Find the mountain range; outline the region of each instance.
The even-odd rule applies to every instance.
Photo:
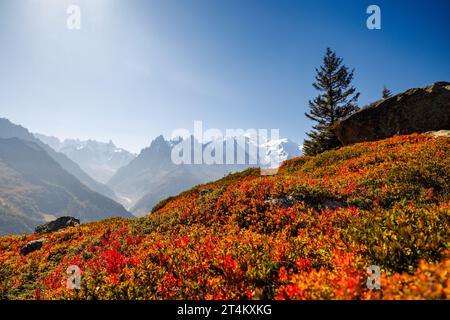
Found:
[[[226,144],[231,142],[234,148],[233,153],[234,163],[237,163],[239,153],[244,154],[244,164],[175,164],[171,158],[172,148],[184,140],[180,138],[167,140],[161,135],[154,139],[148,147],[143,149],[137,156],[123,149],[116,147],[112,141],[105,143],[92,140],[82,141],[78,139],[67,139],[61,142],[58,138],[35,133],[35,137],[69,158],[76,163],[93,178],[101,182],[105,182],[108,188],[114,192],[116,199],[135,215],[140,216],[148,214],[156,203],[163,199],[177,194],[196,185],[215,180],[231,173],[241,171],[253,166],[260,166],[262,161],[258,158],[251,158],[249,150],[249,146],[265,148],[266,156],[278,158],[282,161],[302,154],[299,145],[287,139],[265,139],[255,136],[219,138],[202,144],[192,137],[186,137],[190,142],[193,150],[196,143],[203,152],[206,148],[211,148],[213,144],[223,144],[224,155],[223,162],[227,159]],[[247,149],[242,151],[240,138],[244,138]],[[195,162],[192,156],[191,163]]]
[[[40,223],[65,215],[73,216],[85,221],[93,221],[115,216],[132,217],[128,210],[137,216],[147,215],[158,202],[170,196],[174,196],[191,187],[221,178],[229,174],[261,165],[261,158],[251,158],[248,146],[262,146],[266,147],[264,157],[272,158],[275,154],[281,161],[301,154],[301,148],[295,143],[286,139],[272,140],[261,140],[245,137],[246,147],[241,148],[237,137],[200,143],[194,139],[189,140],[193,148],[196,144],[203,152],[214,145],[223,144],[224,151],[223,162],[227,159],[226,144],[231,142],[233,146],[233,163],[237,163],[238,155],[244,155],[245,162],[239,164],[175,164],[172,158],[173,148],[181,142],[191,138],[166,140],[162,135],[153,140],[149,147],[143,149],[137,156],[121,148],[116,147],[112,141],[106,143],[93,140],[66,139],[62,141],[57,138],[36,133],[32,134],[29,130],[6,119],[0,119],[0,234],[29,233]]]
[[[108,143],[100,142],[93,140],[88,140],[84,141],[77,139],[66,139],[61,142],[58,138],[35,133],[34,136],[51,147],[56,151],[64,154],[70,159],[79,165],[83,171],[84,171],[97,181],[104,184],[108,182],[116,172],[120,168],[126,165],[137,156],[124,149],[116,147],[112,141]]]
[[[0,139],[0,235],[20,233],[30,233],[38,225],[61,216],[73,216],[85,221],[93,221],[113,217],[132,217],[124,208],[114,201],[90,189],[69,173],[51,157],[47,151],[35,142],[14,138]]]
[[[39,146],[47,152],[51,158],[53,158],[62,168],[75,177],[81,182],[87,186],[92,190],[112,199],[116,199],[114,192],[104,184],[97,182],[81,169],[80,166],[68,158],[65,154],[58,152],[37,138],[25,128],[19,125],[14,124],[7,119],[0,118],[0,139],[17,138],[27,141],[33,142]]]
[[[260,159],[251,159],[248,149],[241,151],[245,156],[245,161],[242,165],[234,161],[236,164],[175,164],[171,158],[172,148],[180,142],[180,140],[166,140],[162,135],[153,140],[148,148],[143,149],[139,155],[126,166],[120,168],[107,184],[117,195],[121,202],[133,213],[138,216],[148,214],[156,203],[163,199],[177,194],[188,188],[221,178],[228,174],[244,170],[250,167],[260,166]],[[267,153],[269,157],[275,154],[282,160],[301,155],[301,148],[295,143],[286,139],[278,140],[264,141],[261,145],[267,147]],[[237,161],[240,145],[236,137],[230,141],[234,144],[233,153],[233,159]],[[225,144],[228,142],[224,139],[213,143],[223,143],[224,156],[224,163],[227,156]],[[202,151],[211,146],[213,142],[209,141],[200,145]],[[246,137],[246,146],[258,143],[253,139]],[[198,141],[189,137],[193,150]]]

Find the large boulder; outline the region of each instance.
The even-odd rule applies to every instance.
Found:
[[[421,133],[441,130],[450,129],[450,82],[436,82],[430,86],[410,89],[405,92],[383,100],[374,103],[341,121],[335,128],[335,133],[343,145],[347,145],[359,142],[379,140],[391,137],[397,134],[402,134]]]
[[[48,223],[41,225],[35,228],[35,232],[40,234],[45,233],[53,232],[67,227],[75,227],[79,225],[80,225],[80,220],[77,219],[72,217],[61,217],[57,219]]]
[[[22,255],[26,255],[33,252],[38,250],[42,248],[43,244],[47,239],[45,238],[41,238],[43,239],[40,239],[28,242],[28,243],[21,248],[21,250],[20,250]]]

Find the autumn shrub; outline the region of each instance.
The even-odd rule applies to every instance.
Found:
[[[449,299],[450,151],[450,139],[415,134],[353,145],[311,157],[300,157],[286,161],[275,176],[261,176],[258,169],[250,169],[192,189],[162,202],[146,217],[137,219],[110,219],[65,229],[46,235],[47,240],[41,249],[24,256],[19,251],[27,242],[38,239],[39,235],[0,237],[0,298],[5,299]],[[370,264],[381,268],[381,290],[371,290],[366,286],[367,268]],[[67,287],[67,267],[77,265],[81,271],[81,288],[72,290]]]

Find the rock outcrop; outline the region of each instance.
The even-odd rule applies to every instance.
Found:
[[[446,137],[450,138],[450,130],[439,130],[441,131],[436,131],[426,132],[435,137]]]
[[[436,82],[430,86],[410,89],[405,92],[372,104],[343,120],[336,126],[335,131],[336,135],[343,145],[347,145],[360,142],[380,140],[386,138],[399,134],[422,133],[450,129],[450,82]]]
[[[21,248],[21,250],[20,250],[22,255],[26,255],[33,252],[38,250],[42,248],[43,244],[47,239],[45,238],[41,238],[43,239],[40,239],[28,242],[28,243]]]
[[[45,233],[53,232],[67,227],[75,227],[79,225],[80,225],[80,220],[77,219],[72,217],[61,217],[57,219],[48,223],[41,225],[35,228],[35,232],[40,234]]]

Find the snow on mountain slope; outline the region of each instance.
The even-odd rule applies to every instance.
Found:
[[[287,139],[276,139],[271,140],[248,137],[234,137],[220,138],[200,144],[204,153],[221,144],[224,152],[223,157],[223,164],[195,164],[189,163],[175,164],[171,156],[172,149],[183,141],[189,141],[192,147],[192,153],[195,145],[200,143],[196,140],[191,138],[166,140],[162,135],[151,142],[150,147],[143,149],[139,155],[126,166],[122,167],[109,181],[108,185],[120,198],[125,200],[121,202],[136,215],[143,215],[148,213],[157,202],[169,196],[173,196],[190,187],[218,179],[230,173],[241,171],[251,167],[260,166],[263,161],[259,161],[256,154],[256,159],[248,153],[252,146],[260,149],[265,158],[270,159],[274,158],[284,160],[301,155],[301,149],[299,145]],[[233,145],[233,163],[227,163],[226,143]],[[244,162],[238,162],[238,154],[243,155]],[[189,158],[193,159],[192,154]]]
[[[124,149],[116,147],[112,141],[108,143],[100,142],[92,140],[88,140],[84,141],[76,139],[68,139],[61,141],[55,137],[50,137],[39,134],[35,134],[36,137],[53,148],[57,151],[63,153],[73,161],[77,163],[80,167],[94,179],[102,183],[107,183],[110,178],[115,174],[118,169],[126,165],[135,158],[135,155]]]

